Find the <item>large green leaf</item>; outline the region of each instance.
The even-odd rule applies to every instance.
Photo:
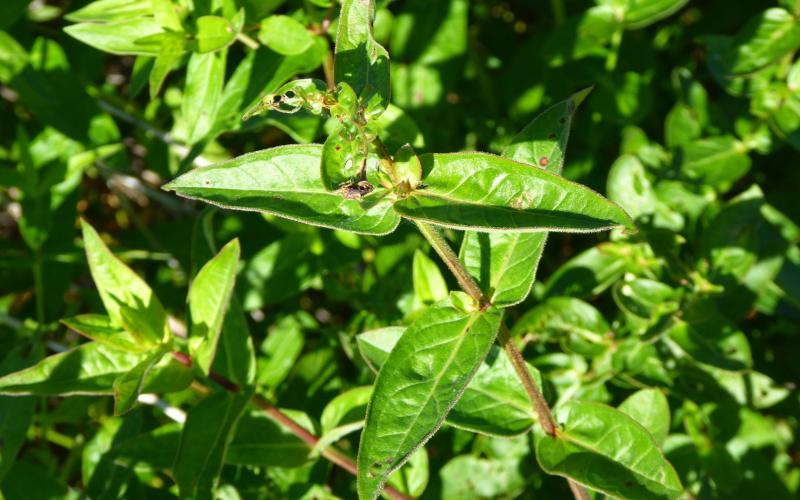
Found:
[[[165,341],[170,335],[167,325],[166,311],[147,283],[110,252],[97,233],[87,222],[82,221],[83,237],[87,258],[93,279],[108,314],[114,324],[122,327],[132,335],[141,346],[155,346]]]
[[[658,446],[647,430],[629,416],[613,408],[598,403],[571,401],[559,408],[556,416],[559,426],[555,437],[537,433],[536,446],[536,455],[540,465],[546,472],[567,477],[596,490],[615,497],[648,499],[677,498],[682,494],[683,488],[676,472],[660,451]]]
[[[278,147],[241,156],[233,160],[209,167],[195,169],[167,184],[164,189],[172,190],[184,197],[203,200],[224,207],[258,211],[313,225],[361,233],[381,235],[392,232],[399,223],[399,217],[391,209],[389,201],[384,198],[385,191],[379,188],[361,200],[346,199],[340,194],[327,191],[320,180],[319,170],[321,145],[297,145]]]
[[[188,295],[189,309],[191,314],[190,345],[192,356],[204,373],[208,374],[215,357],[224,319],[230,303],[235,281],[240,252],[239,242],[235,239],[230,242],[213,258],[202,267],[193,281]]]
[[[421,157],[424,169],[430,173],[423,179],[423,187],[395,203],[395,209],[403,216],[449,227],[487,231],[511,231],[534,232],[550,231],[569,232],[595,232],[620,227],[633,229],[634,225],[629,216],[617,205],[586,187],[562,178],[558,175],[511,160],[484,153],[427,154]]]
[[[95,342],[89,342],[71,350],[50,356],[29,368],[0,377],[0,394],[68,395],[79,394],[95,395],[100,394],[113,394],[112,387],[116,378],[132,369],[147,358],[146,353],[132,353],[116,350]]]
[[[381,110],[387,108],[389,97],[389,53],[373,38],[372,23],[375,13],[374,0],[343,0],[342,5],[335,47],[335,77],[337,82],[344,82],[350,85],[361,98],[368,102],[372,101],[379,105]]]
[[[408,328],[392,350],[379,372],[367,412],[365,429],[362,434],[358,457],[358,490],[360,498],[369,499],[376,498],[389,475],[403,464],[416,449],[429,439],[444,421],[451,408],[455,405],[490,349],[498,330],[502,316],[501,311],[494,308],[469,312],[458,309],[447,300],[432,307]]]
[[[182,498],[197,498],[209,499],[214,498],[214,492],[229,444],[233,438],[236,426],[251,396],[250,392],[239,393],[235,394],[222,391],[208,397],[202,401],[189,412],[183,428],[173,469],[175,478]]]
[[[535,280],[537,267],[546,243],[547,233],[481,233],[466,231],[460,252],[460,258],[470,273],[489,296],[492,303],[500,307],[508,306],[521,302],[528,294]],[[586,89],[549,108],[535,118],[513,139],[503,152],[503,156],[521,162],[539,166],[559,175],[562,170],[572,119],[577,106],[583,101],[590,89]]]

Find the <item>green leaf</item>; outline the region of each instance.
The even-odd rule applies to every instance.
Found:
[[[225,461],[232,464],[255,466],[294,467],[300,467],[309,461],[310,446],[262,411],[252,411],[244,414],[238,423],[235,435],[227,450]],[[314,432],[311,421],[304,413],[288,410],[281,410],[308,432]]]
[[[726,191],[737,180],[748,172],[751,165],[751,161],[747,153],[748,149],[746,145],[732,136],[720,136],[691,142],[680,148],[680,168],[682,173],[690,179],[716,187],[719,191]]]
[[[217,346],[225,317],[231,298],[236,278],[236,274],[240,253],[239,239],[235,239],[230,242],[213,258],[202,267],[193,281],[189,290],[188,299],[191,321],[190,337],[189,344],[193,359],[197,362],[204,374],[208,374],[217,351]]]
[[[632,247],[615,243],[603,243],[582,252],[563,264],[547,281],[545,291],[545,296],[573,296],[583,298],[589,298],[600,294],[622,277],[629,268],[628,257],[632,251]]]
[[[161,26],[166,30],[178,33],[183,31],[183,28],[181,20],[177,7],[173,1],[174,0],[151,0],[152,10],[154,16]]]
[[[367,234],[383,235],[392,232],[399,223],[399,217],[392,211],[388,201],[384,197],[384,190],[377,188],[362,200],[346,199],[339,194],[327,191],[320,180],[319,172],[321,145],[297,145],[279,147],[248,154],[227,162],[193,170],[163,187],[187,198],[199,199],[224,207],[258,211],[313,225]]]
[[[99,343],[112,348],[133,352],[140,352],[149,350],[152,347],[148,345],[140,345],[134,337],[120,326],[115,325],[108,316],[96,314],[84,314],[69,318],[60,320],[65,326],[86,337]]]
[[[304,338],[300,321],[294,315],[282,319],[272,326],[260,347],[261,354],[258,359],[258,384],[270,390],[274,390],[287,377],[302,351],[304,343]]]
[[[649,431],[659,446],[662,446],[669,432],[670,424],[670,411],[668,401],[664,395],[659,389],[642,389],[634,393],[623,401],[617,409],[631,417]]]
[[[653,187],[646,173],[645,167],[638,158],[632,155],[623,155],[614,162],[608,174],[607,189],[608,197],[622,206],[635,219],[655,212],[657,200]]]
[[[234,42],[238,33],[233,25],[228,19],[218,16],[202,16],[197,19],[196,24],[197,32],[195,36],[197,41],[198,53],[206,53],[216,51],[226,47]]]
[[[170,72],[177,67],[183,56],[185,45],[185,39],[179,35],[170,34],[170,36],[164,37],[161,48],[155,60],[149,76],[149,88],[150,98],[154,99],[159,92],[162,86],[164,81]]]
[[[67,20],[74,22],[104,22],[149,16],[152,12],[152,0],[97,0],[75,11],[69,13],[64,16]]]
[[[395,203],[395,209],[402,215],[409,218],[460,229],[473,229],[485,231],[510,231],[535,232],[548,231],[571,232],[595,232],[621,227],[633,230],[635,226],[630,218],[621,208],[590,189],[562,178],[555,174],[518,162],[484,153],[427,154],[421,157],[424,170],[430,172],[423,181],[424,187]]]
[[[530,234],[522,233],[480,233],[466,231],[460,251],[460,258],[470,273],[489,296],[491,302],[499,307],[507,307],[523,301],[530,292],[536,277],[537,270],[547,239],[547,233]],[[536,117],[513,139],[503,152],[503,157],[543,168],[558,175],[562,171],[572,120],[575,112],[591,90],[587,88],[552,106]]]
[[[509,437],[528,432],[535,423],[536,417],[529,397],[521,383],[505,351],[494,346],[455,406],[448,415],[447,420],[448,424],[468,431],[496,436]],[[528,364],[529,370],[538,387],[542,387],[541,375],[537,369]]]
[[[419,250],[415,250],[412,268],[414,289],[417,296],[423,303],[431,303],[440,301],[445,299],[449,296],[449,291],[446,283],[437,265],[429,257]]]
[[[394,346],[406,330],[406,327],[400,327],[392,326],[369,331],[359,334],[356,338],[359,351],[366,362],[375,373],[383,364]]]
[[[138,17],[103,23],[80,23],[65,27],[64,31],[74,38],[101,51],[119,55],[144,55],[155,56],[160,52],[160,44],[148,42],[151,37],[164,33],[159,23],[153,17]]]
[[[506,354],[495,346],[491,350],[460,398],[447,417],[447,423],[456,427],[479,433],[507,437],[527,432],[533,424],[535,418],[528,395],[520,384],[516,374]],[[360,352],[374,372],[382,366],[394,346],[405,331],[405,327],[388,327],[362,333],[356,337]],[[537,369],[529,365],[527,367],[541,388],[541,376]]]
[[[389,53],[373,38],[372,27],[375,7],[374,0],[343,0],[339,19],[339,24],[335,47],[335,82],[344,82],[350,85],[365,103],[374,103],[382,111],[387,107],[389,98]]]
[[[676,472],[660,451],[652,436],[642,426],[622,412],[598,403],[571,401],[560,407],[556,416],[559,426],[555,438],[537,433],[536,446],[536,455],[540,465],[548,473],[567,477],[596,490],[612,496],[624,498],[678,498],[684,491]]]
[[[688,3],[689,0],[624,0],[623,5],[624,11],[623,24],[625,28],[631,30],[644,28],[675,13]]]
[[[152,370],[165,354],[164,350],[158,350],[150,355],[128,372],[120,376],[114,381],[113,388],[115,404],[114,411],[115,415],[121,415],[131,410],[135,404],[139,395],[142,391],[146,379]]]
[[[182,104],[183,120],[187,130],[187,140],[193,144],[204,138],[211,130],[216,120],[224,84],[225,72],[226,50],[220,50],[215,52],[205,53],[195,53],[190,57],[187,69],[187,75]]]
[[[388,356],[378,375],[366,417],[366,425],[362,434],[358,457],[358,490],[360,499],[376,498],[389,475],[403,464],[418,447],[424,444],[444,421],[449,411],[456,403],[491,347],[500,324],[503,312],[492,307],[485,311],[463,312],[445,301],[432,307],[409,327]]]
[[[341,422],[349,423],[364,419],[366,408],[371,396],[372,390],[372,386],[364,386],[351,389],[338,395],[325,406],[321,415],[320,420],[323,434],[326,434],[343,423]]]
[[[107,312],[113,323],[126,329],[143,348],[158,345],[168,340],[171,335],[167,325],[166,312],[158,299],[146,283],[120,260],[112,254],[94,229],[86,222],[82,220],[83,237],[87,258],[94,281]]]
[[[256,367],[255,351],[245,316],[239,301],[236,297],[233,297],[224,319],[217,347],[217,352],[211,369],[240,385],[250,385],[254,380],[257,372]]]
[[[516,322],[512,330],[512,336],[521,338],[527,335],[535,335],[539,341],[555,341],[560,342],[565,350],[578,353],[587,356],[595,356],[606,350],[612,343],[611,328],[602,315],[595,307],[579,299],[568,297],[551,297],[527,312]]]
[[[212,498],[229,444],[233,438],[237,423],[252,395],[249,391],[235,394],[222,391],[215,393],[202,401],[189,412],[181,434],[180,443],[173,467],[174,476],[182,498]]]
[[[756,17],[752,18],[738,34],[730,40],[725,49],[719,56],[728,75],[741,75],[751,73],[775,62],[800,47],[800,25],[792,14],[781,8],[775,7],[766,10]]]
[[[289,56],[301,54],[311,47],[314,41],[314,37],[303,24],[291,17],[283,15],[273,15],[261,21],[261,28],[258,34],[258,39],[266,46],[276,52],[283,55]]]
[[[89,342],[68,351],[47,357],[32,367],[0,377],[0,394],[63,395],[98,395],[113,394],[112,387],[116,378],[132,369],[147,358],[147,354],[123,352],[94,342]]]

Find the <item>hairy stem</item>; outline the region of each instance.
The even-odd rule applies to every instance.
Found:
[[[551,436],[555,436],[557,432],[557,427],[550,408],[543,395],[529,371],[522,355],[511,339],[510,334],[505,324],[501,323],[498,338],[500,343],[508,355],[517,375],[528,394],[541,426],[545,433]],[[480,304],[486,304],[488,301],[473,278],[462,264],[458,257],[436,227],[424,222],[416,221],[421,232],[457,279],[462,289]],[[576,500],[587,500],[589,496],[585,488],[571,479],[567,479],[570,488]]]
[[[450,270],[454,274],[462,289],[480,304],[485,304],[487,301],[478,285],[460,261],[458,257],[436,227],[425,222],[420,221],[416,221],[418,228]]]
[[[319,438],[302,427],[260,395],[256,394],[251,399],[251,403],[269,415],[277,422],[313,449],[319,440]],[[353,475],[357,475],[357,467],[353,460],[332,447],[326,447],[321,451],[321,455]],[[216,372],[210,371],[209,378],[226,391],[234,393],[238,393],[241,389],[239,385]],[[410,497],[391,487],[386,486],[383,491],[389,497],[399,500],[412,500]],[[172,352],[172,357],[179,362],[187,366],[192,366],[192,359],[183,352]]]

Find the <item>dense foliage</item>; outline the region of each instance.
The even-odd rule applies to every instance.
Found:
[[[1,0],[0,16],[0,498],[392,498],[792,498],[800,494],[798,323],[800,318],[800,180],[793,164],[800,156],[800,0],[552,0],[544,2],[464,0]]]

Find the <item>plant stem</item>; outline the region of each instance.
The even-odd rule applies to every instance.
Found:
[[[416,221],[419,230],[428,241],[450,270],[454,274],[462,289],[481,305],[488,302],[476,282],[464,267],[455,253],[436,227],[425,222],[420,221]]]
[[[241,32],[236,35],[236,39],[248,47],[256,51],[260,46],[258,42],[249,36]]]
[[[538,418],[539,422],[545,433],[551,436],[555,436],[557,431],[557,427],[551,411],[542,393],[531,376],[526,363],[521,353],[511,339],[509,330],[503,322],[500,328],[498,336],[499,342],[508,355],[514,369],[528,394]]]
[[[312,450],[320,439],[306,430],[260,395],[256,394],[251,399],[251,403],[262,410],[297,437],[306,443]],[[326,447],[321,451],[321,455],[353,475],[357,475],[357,467],[353,460],[332,447]],[[216,372],[210,370],[209,378],[228,392],[237,393],[241,390],[239,385]],[[383,491],[387,496],[399,500],[412,500],[412,498],[387,485]],[[193,364],[192,359],[183,352],[172,352],[172,357],[182,364],[189,366]]]
[[[41,333],[45,320],[44,286],[43,277],[43,255],[40,247],[36,251],[33,266],[34,286],[37,321],[37,331]]]
[[[555,22],[556,26],[562,25],[566,17],[566,11],[565,6],[563,0],[550,0],[551,8]]]
[[[335,82],[334,69],[334,59],[333,54],[329,48],[326,52],[325,58],[323,64],[323,68],[328,90],[334,90],[336,86]]]
[[[501,323],[498,338],[500,343],[508,355],[517,375],[528,394],[541,426],[545,433],[554,437],[557,433],[557,427],[550,408],[532,376],[528,370],[525,360],[510,338],[510,334],[505,324]],[[483,294],[478,285],[463,265],[455,253],[436,227],[424,222],[416,221],[421,232],[456,277],[462,289],[480,304],[489,304],[488,300]],[[567,479],[570,488],[576,500],[588,500],[589,496],[585,488],[571,479]]]

